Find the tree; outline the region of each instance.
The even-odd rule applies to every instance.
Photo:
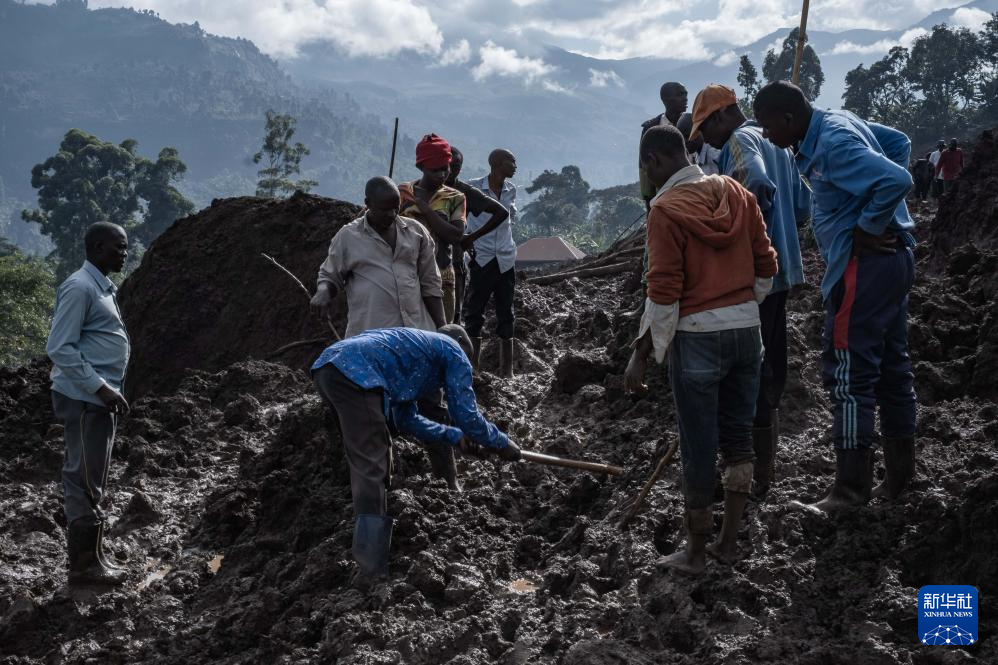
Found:
[[[743,54],[740,59],[739,68],[737,79],[744,92],[743,98],[739,100],[739,104],[743,112],[747,115],[752,115],[752,103],[761,86],[758,76],[758,72],[747,54]]]
[[[772,48],[766,54],[763,65],[763,76],[769,82],[780,80],[790,80],[795,59],[799,32],[799,28],[794,28],[784,40],[779,55]],[[805,44],[800,71],[800,86],[810,100],[814,100],[818,97],[825,78],[821,66],[819,57],[812,47],[807,43],[807,36],[805,32],[804,39]]]
[[[861,64],[846,74],[846,89],[843,95],[843,107],[862,117],[895,127],[914,128],[919,115],[922,102],[917,96],[915,89],[908,75],[909,51],[903,47],[893,47],[887,55],[867,69]]]
[[[0,365],[17,365],[44,354],[54,296],[54,276],[50,265],[44,260],[28,257],[16,251],[0,255]]]
[[[139,174],[136,192],[146,203],[146,211],[142,225],[138,229],[140,238],[146,246],[177,220],[192,213],[195,208],[194,204],[180,193],[172,184],[186,173],[187,168],[175,148],[169,147],[161,149],[156,162],[141,159],[138,170]]]
[[[298,190],[307,192],[319,183],[308,179],[291,180],[291,176],[300,174],[300,163],[303,156],[311,153],[302,142],[290,143],[296,129],[297,120],[290,115],[278,114],[269,109],[266,113],[265,137],[262,149],[253,156],[253,162],[258,164],[265,159],[267,166],[258,172],[260,179],[257,186],[257,196],[275,197],[279,194],[289,195]]]
[[[998,117],[998,12],[995,12],[986,24],[979,37],[981,45],[982,75],[980,97],[985,115],[985,121],[989,122]]]
[[[156,163],[136,155],[137,141],[128,138],[117,146],[78,129],[71,129],[65,136],[56,155],[33,167],[31,185],[38,190],[39,209],[21,211],[22,220],[40,223],[42,233],[49,236],[55,245],[54,255],[58,261],[56,275],[60,282],[82,264],[85,257],[83,240],[86,229],[95,222],[104,221],[119,224],[145,242],[150,242],[179,216],[190,213],[195,207],[171,185],[186,169],[175,148],[163,148]],[[145,217],[139,222],[135,215],[145,203]]]
[[[524,220],[527,227],[521,230],[529,232],[530,225],[547,236],[556,235],[557,231],[584,225],[587,219],[588,198],[590,186],[582,177],[579,167],[572,165],[562,167],[560,173],[548,170],[543,171],[526,190],[530,194],[541,192],[538,198],[524,208]]]
[[[975,104],[981,80],[981,64],[982,46],[973,32],[965,28],[953,30],[944,25],[934,26],[931,34],[916,39],[912,46],[905,74],[924,99],[918,123],[920,127],[931,127],[944,132],[966,125],[972,112],[971,106]]]
[[[58,153],[32,168],[31,185],[38,190],[39,209],[22,211],[22,219],[39,223],[43,233],[52,239],[58,261],[57,277],[60,281],[82,264],[85,257],[83,238],[86,230],[93,222],[106,221],[129,227],[139,206],[139,199],[135,189],[135,141],[129,138],[117,146],[77,129],[71,129],[60,144]]]

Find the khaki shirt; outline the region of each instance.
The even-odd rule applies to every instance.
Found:
[[[361,217],[343,227],[331,240],[327,257],[319,269],[318,283],[328,282],[341,291],[346,290],[348,307],[348,323],[345,335],[349,337],[371,329],[403,326],[432,331],[437,329],[423,302],[423,297],[442,297],[441,277],[434,258],[436,248],[427,230],[415,220],[399,216],[396,221],[397,237],[394,254],[388,243]]]

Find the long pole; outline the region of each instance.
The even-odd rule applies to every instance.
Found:
[[[544,465],[555,466],[584,470],[611,475],[619,475],[625,472],[623,468],[611,465],[593,462],[578,460],[557,457],[545,454],[522,450],[521,457],[524,461],[532,462]]]
[[[799,85],[800,79],[800,72],[806,36],[806,29],[809,6],[809,0],[803,0],[803,5],[796,51],[791,80],[795,85]]]
[[[399,118],[395,116],[393,137],[389,171],[389,178],[393,177],[394,164],[395,160],[397,143],[398,134]]]

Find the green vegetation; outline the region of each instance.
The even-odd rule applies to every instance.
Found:
[[[266,113],[265,137],[262,149],[253,156],[253,162],[258,164],[265,159],[267,166],[258,172],[260,179],[257,186],[256,195],[274,198],[281,194],[287,196],[297,191],[308,192],[319,183],[314,180],[306,179],[292,180],[291,176],[300,174],[300,163],[303,156],[310,154],[309,150],[302,142],[290,143],[296,130],[297,121],[292,115],[278,114],[269,109]]]
[[[763,65],[763,76],[766,82],[791,79],[793,64],[796,56],[799,28],[794,28],[784,40],[778,55],[772,48],[765,54]],[[800,86],[808,97],[812,101],[818,97],[825,79],[821,66],[820,59],[814,50],[807,42],[807,36],[805,32],[804,40],[805,44],[802,59],[800,75]],[[740,61],[739,71],[737,79],[745,94],[741,104],[743,108],[750,109],[752,100],[762,85],[758,78],[758,72],[747,55],[742,55]]]
[[[861,64],[847,74],[843,106],[863,117],[906,131],[917,142],[923,142],[961,132],[972,126],[994,122],[998,117],[998,13],[995,13],[979,35],[966,28],[953,29],[943,25],[935,26],[931,33],[915,40],[910,49],[898,46],[868,68]]]
[[[545,236],[561,236],[587,254],[596,253],[606,248],[644,213],[644,205],[640,197],[637,183],[594,191],[583,178],[579,167],[570,165],[562,168],[560,172],[543,171],[526,190],[530,194],[540,192],[539,196],[523,209],[522,220],[514,227],[515,239],[519,244],[532,237]]]
[[[0,238],[0,365],[18,365],[44,354],[49,325],[54,299],[54,276],[51,265],[45,260],[24,255],[5,239]]]
[[[54,256],[57,260],[56,278],[61,281],[80,266],[85,258],[83,240],[86,229],[93,223],[107,221],[123,226],[138,239],[149,242],[179,216],[189,214],[194,207],[172,184],[187,170],[174,148],[164,148],[155,163],[136,154],[137,141],[127,139],[117,146],[78,129],[72,129],[65,135],[57,153],[32,169],[31,185],[38,190],[38,209],[22,211],[23,220],[40,223],[43,233],[51,238],[55,246]],[[144,203],[144,217],[140,220],[135,218]]]

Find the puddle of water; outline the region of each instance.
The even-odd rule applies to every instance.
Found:
[[[537,584],[530,580],[523,578],[518,578],[510,583],[509,586],[510,591],[520,594],[527,594],[536,592],[538,588]]]
[[[160,566],[162,560],[149,559],[144,567],[144,571],[149,571],[144,579],[137,585],[136,590],[141,591],[145,590],[155,581],[164,579],[167,574],[174,568],[170,565],[164,565]]]
[[[218,554],[211,559],[208,563],[208,567],[210,571],[213,575],[218,573],[222,565],[222,562],[224,558],[224,554]]]

